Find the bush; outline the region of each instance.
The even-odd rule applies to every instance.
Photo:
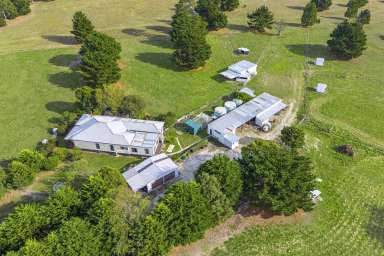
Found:
[[[57,140],[54,138],[50,138],[47,143],[45,143],[39,142],[36,147],[36,150],[41,153],[45,155],[46,156],[50,156],[52,155],[57,144]]]
[[[25,15],[31,12],[30,6],[31,2],[30,0],[11,0],[12,2],[15,6],[17,10],[19,16],[20,15]]]
[[[227,24],[227,18],[220,8],[220,0],[198,0],[196,8],[196,12],[208,23],[208,28],[216,30],[225,27]]]
[[[5,170],[3,170],[0,166],[0,198],[5,194],[6,190],[6,184],[7,176]]]
[[[361,11],[357,19],[357,22],[362,25],[365,25],[370,23],[371,15],[370,11],[367,9],[362,11]]]
[[[232,11],[236,9],[239,5],[239,0],[221,0],[221,10],[224,11]]]
[[[264,33],[266,28],[271,29],[272,29],[272,25],[274,24],[274,18],[273,14],[269,9],[268,7],[264,5],[257,9],[253,12],[247,15],[248,19],[248,25],[251,30],[260,32]]]
[[[54,156],[56,156],[58,157],[60,161],[66,161],[73,162],[81,159],[83,155],[82,151],[76,148],[71,150],[72,149],[60,148],[56,148],[54,151]]]
[[[6,21],[0,14],[0,27],[6,26]]]
[[[125,96],[122,100],[121,104],[118,109],[118,110],[119,115],[128,116],[126,117],[135,118],[139,118],[142,113],[143,113],[143,109],[145,108],[145,102],[141,97],[133,95],[129,95],[131,96]]]
[[[38,171],[42,169],[44,164],[45,159],[44,155],[36,151],[28,150],[30,149],[25,149],[20,152],[17,158],[17,160],[26,165],[30,168],[36,171]]]
[[[311,0],[311,2],[316,4],[317,10],[320,11],[328,10],[329,8],[332,4],[332,0]]]
[[[168,112],[165,114],[160,114],[154,118],[154,119],[158,121],[162,121],[166,124],[163,125],[167,128],[169,128],[174,122],[175,124],[176,118],[176,114],[172,112]]]
[[[52,170],[56,168],[59,164],[60,162],[60,158],[57,156],[51,156],[49,157],[48,157],[44,160],[42,168],[44,170]]]
[[[9,0],[0,0],[0,9],[7,19],[13,19],[17,17],[18,15],[17,9],[16,8],[14,4]]]
[[[25,164],[19,161],[15,160],[13,160],[10,165],[7,171],[7,183],[10,184],[13,188],[17,188],[22,187],[28,185],[33,181],[35,173],[35,170],[31,168]]]
[[[281,139],[285,145],[289,146],[289,147],[294,149],[297,148],[302,148],[304,145],[304,137],[305,135],[303,130],[297,126],[293,126],[289,127],[284,127],[282,131],[281,132]]]
[[[253,97],[247,94],[242,92],[237,91],[232,93],[232,99],[239,99],[243,101],[244,103],[249,101],[253,99]]]

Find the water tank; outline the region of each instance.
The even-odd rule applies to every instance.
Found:
[[[233,103],[234,101],[237,107],[243,104],[243,101],[240,99],[233,99]]]
[[[233,101],[226,101],[224,105],[227,110],[227,111],[231,111],[235,109],[236,109],[237,106],[235,102]]]
[[[226,114],[227,113],[227,109],[224,107],[216,107],[214,111],[214,116],[217,118],[222,116]]]

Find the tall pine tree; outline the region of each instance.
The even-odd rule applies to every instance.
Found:
[[[232,11],[236,9],[239,5],[239,0],[221,0],[221,10],[224,11]]]
[[[329,8],[332,4],[332,0],[311,0],[311,2],[315,3],[316,6],[318,11],[322,11],[330,9]]]
[[[91,22],[83,12],[79,11],[74,14],[72,21],[73,23],[73,29],[71,32],[75,37],[75,38],[79,43],[83,43],[88,35],[94,31],[94,27]]]
[[[227,19],[226,15],[222,12],[221,7],[221,1],[219,0],[198,0],[196,10],[200,15],[208,24],[208,28],[210,29],[217,30],[226,26],[227,24]]]
[[[304,9],[303,14],[301,21],[302,26],[310,26],[314,25],[317,21],[317,10],[316,5],[312,2],[306,5]]]
[[[248,25],[251,30],[261,32],[265,32],[265,28],[272,29],[272,25],[274,24],[274,17],[272,13],[267,6],[264,5],[257,9],[253,12],[247,15],[248,19]]]

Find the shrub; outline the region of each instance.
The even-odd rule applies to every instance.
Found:
[[[371,15],[370,11],[367,9],[362,11],[361,11],[357,19],[357,22],[362,25],[365,25],[370,23]]]
[[[222,12],[223,11],[232,11],[236,9],[239,5],[239,0],[221,0],[221,4],[220,4]]]
[[[118,113],[121,115],[126,116],[133,118],[138,118],[143,112],[144,107],[145,109],[145,102],[141,97],[133,95],[129,95],[131,96],[126,96],[123,98],[121,103],[118,109]]]
[[[5,18],[0,15],[0,27],[6,26],[6,20],[4,19]]]
[[[274,24],[274,17],[272,12],[270,11],[268,7],[264,5],[257,9],[253,12],[247,15],[248,19],[248,25],[251,30],[261,32],[265,32],[265,28],[272,29],[272,25]]]
[[[312,2],[306,5],[304,9],[303,14],[301,21],[302,26],[310,26],[314,25],[317,21],[317,12],[316,5]]]
[[[3,196],[6,191],[6,184],[7,176],[5,170],[3,170],[0,166],[0,199]]]
[[[44,160],[42,168],[44,170],[52,170],[56,168],[59,164],[60,162],[60,158],[57,156],[51,156],[49,157],[48,157]]]
[[[289,146],[289,147],[294,149],[296,148],[300,148],[304,146],[304,137],[305,135],[303,130],[297,126],[293,126],[289,127],[284,127],[282,131],[281,132],[281,139],[285,145]]]
[[[7,19],[13,19],[17,17],[18,15],[17,9],[16,8],[14,4],[9,0],[0,0],[0,10],[2,10],[2,14],[4,14]]]
[[[68,161],[73,162],[81,159],[83,155],[82,151],[76,148],[71,150],[70,149],[62,148],[56,148],[53,155],[58,157],[60,161]]]
[[[176,118],[176,114],[172,112],[168,112],[165,114],[160,114],[154,118],[156,119],[155,120],[162,121],[166,124],[163,125],[167,128],[169,128],[174,122],[175,124]]]
[[[46,156],[50,156],[52,155],[57,144],[57,140],[54,138],[50,138],[47,143],[45,143],[39,142],[36,147],[36,150]]]
[[[25,149],[20,152],[17,158],[18,161],[26,165],[30,168],[34,170],[34,171],[38,171],[42,169],[44,164],[45,159],[44,155],[36,151],[28,150],[30,149]]]
[[[237,91],[232,93],[232,99],[239,99],[243,101],[244,103],[249,101],[253,99],[253,97],[247,94],[242,92]]]
[[[33,181],[35,173],[35,170],[31,168],[25,164],[19,161],[15,160],[13,160],[10,165],[7,171],[7,183],[10,184],[13,188],[17,188],[22,187],[28,185]]]
[[[15,6],[17,10],[19,16],[20,15],[25,15],[31,12],[30,6],[31,2],[30,0],[11,0],[12,2]]]

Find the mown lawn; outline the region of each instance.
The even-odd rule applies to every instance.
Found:
[[[315,210],[311,214],[310,222],[296,225],[272,225],[255,227],[227,241],[224,246],[211,253],[216,256],[240,255],[244,256],[269,255],[296,255],[382,255],[384,251],[384,200],[384,188],[382,184],[384,177],[383,169],[384,163],[384,156],[367,152],[360,147],[354,160],[334,152],[334,148],[341,143],[346,142],[341,139],[321,135],[308,129],[307,150],[314,161],[317,176],[324,180],[317,185],[322,192],[323,201],[319,203]]]

